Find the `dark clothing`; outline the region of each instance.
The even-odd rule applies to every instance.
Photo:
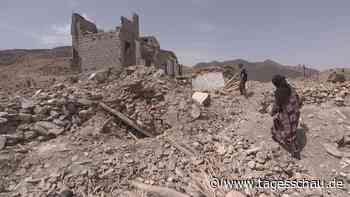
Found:
[[[246,82],[247,81],[243,81],[241,80],[239,84],[239,88],[241,96],[242,95],[246,95],[246,86],[245,88],[246,84],[245,86]]]
[[[276,87],[275,96],[275,102],[273,106],[272,112],[273,120],[273,126],[271,129],[272,134],[272,138],[293,154],[294,154],[299,152],[297,143],[296,138],[296,133],[299,122],[300,114],[300,100],[298,95],[294,89],[289,85],[283,77],[278,79],[278,77],[273,79],[273,83]]]
[[[246,95],[246,85],[247,77],[248,77],[245,69],[242,69],[240,72],[240,81],[239,86],[240,94],[242,95]]]
[[[240,72],[240,81],[242,81],[246,82],[247,81],[247,77],[248,77],[245,69],[242,69]]]

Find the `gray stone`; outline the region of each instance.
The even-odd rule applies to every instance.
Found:
[[[250,169],[254,169],[255,167],[255,163],[252,159],[252,161],[249,161],[247,164]]]
[[[201,112],[200,108],[196,105],[192,105],[191,113],[190,114],[193,119],[198,119],[200,117],[201,113]]]
[[[9,115],[8,114],[7,112],[0,112],[0,118],[5,118]]]
[[[22,113],[20,113],[17,115],[17,119],[21,121],[23,123],[28,123],[32,121],[33,121],[33,116],[30,114]]]
[[[4,147],[5,149],[7,138],[5,136],[0,136],[0,149],[1,151]]]
[[[88,99],[82,98],[79,99],[77,99],[77,103],[78,103],[85,106],[91,106],[93,103],[94,102]]]
[[[259,147],[256,147],[249,149],[246,151],[247,155],[254,154],[261,150],[263,148]]]
[[[164,70],[160,69],[158,71],[153,74],[154,79],[155,78],[159,78],[165,75],[165,74]]]
[[[88,116],[90,113],[90,111],[88,110],[82,110],[79,112],[79,116],[82,120],[86,120]]]
[[[2,125],[8,122],[8,119],[4,118],[0,118],[0,125]]]
[[[59,194],[59,197],[73,197],[74,195],[73,191],[67,189],[63,191]]]
[[[23,98],[21,100],[21,107],[24,109],[33,109],[35,107],[35,103],[31,100]]]
[[[227,151],[224,145],[218,144],[217,147],[217,151],[219,155],[225,155]]]
[[[172,107],[169,107],[168,111],[165,115],[165,119],[167,124],[171,125],[173,127],[177,126],[179,123],[178,117],[178,113],[175,107],[171,106]]]
[[[47,136],[53,135],[56,136],[60,134],[64,131],[64,128],[62,128],[53,123],[45,121],[40,121],[35,124],[34,128],[38,133],[42,135]]]
[[[37,133],[38,132],[32,131],[27,131],[24,133],[24,137],[26,140],[30,140],[33,139],[38,136]]]
[[[24,139],[22,135],[16,134],[13,134],[9,135],[3,136],[6,137],[6,145],[15,145],[23,141]]]
[[[104,83],[109,77],[111,73],[111,68],[107,69],[104,69],[94,73],[89,76],[89,80],[94,80],[98,82],[96,83]]]

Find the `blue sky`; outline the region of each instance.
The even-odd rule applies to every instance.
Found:
[[[70,17],[73,11],[81,14],[96,23],[98,27],[106,30],[113,29],[120,23],[120,15],[130,17],[134,11],[139,14],[142,34],[157,36],[162,48],[175,51],[183,64],[193,64],[201,61],[224,60],[242,58],[251,61],[262,61],[268,58],[287,65],[306,64],[316,68],[321,68],[350,65],[350,0],[295,0],[291,1],[273,0],[157,0],[36,0],[27,1],[23,0],[1,0],[0,15],[0,49],[25,48],[48,48],[70,44]]]

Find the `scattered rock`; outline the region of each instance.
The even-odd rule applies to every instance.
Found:
[[[336,97],[334,101],[335,105],[340,106],[338,107],[345,106],[344,102],[345,100],[341,97]]]
[[[256,147],[249,149],[246,151],[247,155],[254,154],[261,150],[263,148],[259,147]]]
[[[88,99],[81,98],[77,100],[77,103],[81,105],[87,106],[91,106],[94,102]]]
[[[0,118],[0,125],[2,125],[8,122],[8,119],[4,118]]]
[[[224,146],[220,144],[218,144],[217,147],[217,151],[219,155],[225,155],[227,151],[225,147],[226,146]]]
[[[74,195],[73,191],[69,190],[66,190],[62,191],[59,195],[59,197],[73,197]]]
[[[6,145],[7,138],[4,136],[0,136],[0,150],[4,149]]]
[[[313,117],[314,119],[314,114],[308,114],[308,118],[312,119]]]
[[[165,75],[165,73],[163,69],[159,69],[158,71],[153,74],[154,79],[155,78],[159,78]]]
[[[23,113],[19,113],[17,116],[17,119],[20,121],[22,121],[22,123],[28,123],[32,121],[33,120],[33,116],[30,114]]]
[[[62,128],[53,123],[45,121],[38,121],[40,122],[36,122],[34,128],[40,135],[47,136],[56,136],[62,134],[64,130],[64,128]]]
[[[256,165],[255,162],[255,161],[252,160],[247,163],[247,164],[250,169],[254,169]]]
[[[109,69],[102,70],[94,73],[89,76],[89,79],[92,80],[96,80],[98,84],[99,83],[103,83],[106,82],[106,81],[109,77],[111,74],[111,69],[113,68],[109,68]]]
[[[24,109],[33,109],[35,107],[35,103],[31,100],[23,98],[21,100],[21,107]]]
[[[325,143],[323,145],[327,152],[328,153],[333,156],[340,158],[341,158],[345,155],[340,151],[339,151],[335,144]]]
[[[194,120],[199,118],[201,114],[201,109],[196,105],[192,105],[191,112],[191,116]]]

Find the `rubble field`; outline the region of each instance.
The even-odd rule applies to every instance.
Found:
[[[122,70],[104,70],[91,74],[73,74],[44,86],[36,86],[12,93],[7,90],[0,93],[0,196],[23,197],[66,197],[70,196],[85,197],[95,196],[146,197],[162,196],[173,197],[265,197],[334,196],[345,197],[350,195],[350,122],[350,82],[335,83],[312,81],[290,80],[291,84],[295,87],[304,101],[299,136],[304,145],[300,161],[291,158],[289,154],[271,139],[270,130],[272,119],[268,113],[273,101],[273,84],[254,81],[248,81],[248,98],[239,96],[237,91],[218,90],[193,94],[190,80],[171,78],[155,67],[132,66]],[[261,178],[265,180],[292,180],[296,179],[319,180],[339,180],[344,184],[342,188],[230,188],[220,185],[215,189],[211,184],[214,178],[220,178],[228,180],[244,180]]]

